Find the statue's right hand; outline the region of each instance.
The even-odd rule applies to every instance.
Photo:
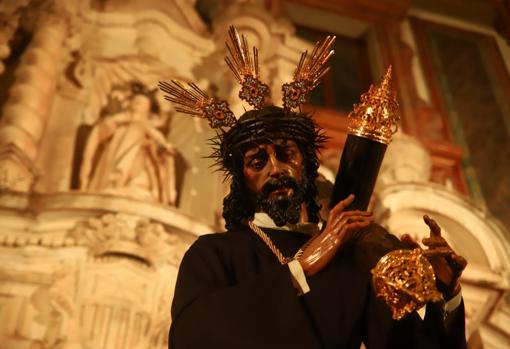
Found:
[[[373,220],[371,212],[363,211],[344,211],[344,209],[352,203],[355,195],[351,195],[340,202],[330,211],[328,221],[324,230],[307,246],[298,260],[307,276],[314,275],[325,267],[331,260],[339,249],[347,242],[354,232],[371,224]]]

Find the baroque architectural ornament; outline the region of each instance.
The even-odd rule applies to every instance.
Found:
[[[113,214],[109,213],[97,218],[92,218],[80,223],[68,233],[67,237],[75,240],[77,245],[83,246],[87,246],[91,255],[98,258],[105,257],[123,257],[150,267],[166,262],[174,263],[180,261],[181,255],[175,256],[174,252],[183,250],[183,248],[176,248],[179,242],[177,236],[167,232],[161,223],[152,222],[146,219],[134,220],[128,216],[121,214]]]

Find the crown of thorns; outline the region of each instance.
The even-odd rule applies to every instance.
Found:
[[[165,93],[164,98],[176,104],[176,111],[207,119],[211,127],[217,131],[217,136],[213,141],[215,150],[212,156],[224,170],[231,171],[231,159],[236,150],[246,144],[279,138],[287,138],[305,142],[310,142],[317,146],[323,143],[325,138],[317,124],[306,114],[295,110],[308,101],[309,93],[320,83],[320,79],[330,70],[326,63],[335,51],[331,49],[336,37],[331,35],[316,43],[311,53],[303,51],[291,82],[282,84],[283,108],[269,105],[270,95],[270,87],[259,79],[258,49],[253,46],[251,55],[246,37],[239,34],[235,26],[230,26],[226,43],[228,53],[224,60],[241,86],[238,97],[255,108],[237,119],[229,108],[228,101],[212,98],[192,82],[185,83],[175,80],[168,82],[159,81],[158,87]]]

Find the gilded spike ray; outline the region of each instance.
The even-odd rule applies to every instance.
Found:
[[[257,47],[252,47],[251,53],[247,39],[244,35],[240,35],[235,27],[230,26],[226,42],[227,54],[225,61],[237,80],[242,85],[238,96],[256,109],[261,109],[267,105],[270,99],[270,91],[269,86],[261,81],[259,75],[259,53]],[[176,80],[169,82],[160,82],[159,87],[165,94],[166,99],[176,104],[176,110],[183,113],[208,119],[212,128],[232,127],[236,121],[234,115],[230,110],[226,101],[219,101],[209,96],[193,83],[184,84]],[[335,36],[329,36],[324,40],[317,42],[311,54],[306,51],[301,55],[300,60],[295,72],[293,82],[282,85],[284,108],[289,110],[297,107],[306,102],[307,96],[319,83],[319,79],[328,71],[327,62],[334,52],[331,48],[335,40]]]
[[[212,128],[224,127],[226,126],[230,127],[234,125],[236,121],[234,115],[230,110],[226,101],[219,101],[209,96],[196,85],[188,82],[187,87],[178,80],[172,80],[171,83],[159,81],[158,87],[166,94],[164,98],[178,105],[176,111],[204,118],[208,120]]]
[[[296,108],[307,101],[308,95],[320,82],[320,80],[329,70],[327,63],[329,59],[334,53],[332,47],[337,37],[330,35],[323,40],[316,43],[310,56],[307,50],[303,52],[297,67],[294,73],[294,78],[291,83],[287,83],[282,86],[284,108],[289,109]]]
[[[225,58],[226,63],[242,87],[239,93],[239,97],[247,102],[254,107],[258,109],[262,108],[266,100],[270,95],[270,91],[268,85],[261,82],[259,78],[258,51],[256,47],[253,47],[253,60],[250,54],[249,47],[246,37],[238,33],[235,27],[231,26],[229,30],[229,34],[226,43],[228,54]]]

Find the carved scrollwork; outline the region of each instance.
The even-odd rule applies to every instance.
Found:
[[[185,247],[177,235],[168,232],[162,224],[145,219],[134,218],[123,214],[108,213],[98,218],[92,218],[80,223],[68,233],[68,237],[74,239],[78,245],[89,247],[89,253],[97,258],[122,258],[136,262],[140,265],[150,267],[166,262],[173,264],[180,259]]]

